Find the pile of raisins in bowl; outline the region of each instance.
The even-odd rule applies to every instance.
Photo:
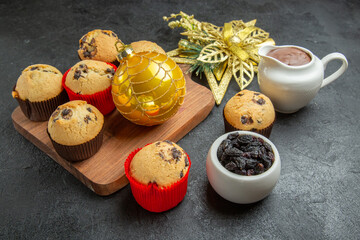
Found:
[[[241,175],[246,175],[248,176],[261,174],[267,170],[271,167],[274,161],[274,154],[271,145],[266,142],[261,138],[256,137],[251,135],[241,135],[238,133],[232,133],[224,140],[222,142],[217,150],[217,156],[220,163],[228,170],[234,173]]]

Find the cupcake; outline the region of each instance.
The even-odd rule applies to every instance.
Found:
[[[72,161],[80,161],[91,157],[99,150],[102,144],[103,134],[104,117],[97,108],[83,101],[77,100],[79,101],[71,101],[58,107],[49,118],[47,131],[56,152],[65,159]]]
[[[92,31],[91,31],[84,35],[79,41],[79,45],[78,54],[80,59],[83,60],[89,59],[112,63],[118,65],[117,59],[116,57],[118,53],[115,45],[119,40],[116,34],[109,30],[103,30],[97,29]]]
[[[117,67],[111,64],[99,61],[91,60],[83,60],[76,64],[64,74],[62,83],[65,89],[69,96],[70,100],[84,100],[90,104],[94,105],[96,107],[105,115],[111,112],[115,107],[112,99],[111,90],[111,82],[114,76]]]
[[[136,150],[130,154],[125,163],[125,172],[128,179],[135,199],[141,206],[149,211],[156,212],[162,212],[171,209],[180,203],[183,199],[186,193],[189,170],[191,165],[190,159],[183,149],[173,142],[167,140],[165,141],[158,141]]]
[[[225,131],[227,132],[239,130],[244,130],[256,132],[268,137],[270,136],[273,124],[275,120],[275,111],[272,103],[269,98],[262,94],[261,93],[248,90],[242,90],[230,99],[226,104],[224,108],[223,114],[225,127]]]
[[[166,52],[158,45],[156,43],[144,40],[141,41],[133,42],[132,41],[131,46],[136,53],[148,51],[154,51],[159,53],[166,54]]]
[[[22,111],[26,117],[33,121],[47,121],[52,113],[58,105],[60,105],[68,101],[68,98],[61,84],[62,74],[59,70],[52,66],[43,64],[36,64],[27,67],[22,72],[12,92],[12,95],[18,102]]]

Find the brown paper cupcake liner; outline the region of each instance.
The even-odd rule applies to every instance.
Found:
[[[272,130],[273,125],[275,121],[275,119],[269,126],[263,129],[251,129],[250,131],[258,133],[268,138],[269,138]],[[225,130],[226,134],[227,132],[238,131],[243,131],[246,129],[239,129],[233,126],[229,123],[225,117],[225,116],[223,111],[223,115]]]
[[[32,102],[28,100],[23,100],[18,97],[14,97],[18,102],[21,109],[25,116],[32,121],[47,121],[58,106],[69,101],[68,95],[67,94],[65,90],[63,89],[61,93],[57,96],[48,100],[44,101],[36,102]],[[13,91],[15,91],[15,87],[14,85]]]
[[[102,144],[103,140],[103,133],[104,127],[103,127],[96,137],[89,141],[78,145],[69,146],[60,144],[54,141],[51,137],[48,131],[47,132],[48,135],[52,143],[54,148],[59,155],[63,158],[70,161],[81,161],[89,158],[96,154],[100,148]]]

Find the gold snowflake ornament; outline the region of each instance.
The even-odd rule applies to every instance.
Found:
[[[234,77],[241,90],[245,88],[250,84],[254,77],[260,58],[257,52],[260,47],[264,45],[275,45],[274,39],[269,38],[269,33],[255,26],[256,19],[245,23],[241,20],[232,21],[228,23],[225,23],[223,27],[219,27],[207,22],[200,22],[195,19],[193,15],[190,16],[182,12],[178,14],[171,14],[170,17],[163,17],[167,22],[171,19],[176,19],[179,15],[181,20],[176,20],[170,21],[168,25],[172,28],[181,27],[186,30],[182,35],[187,36],[187,40],[181,39],[179,42],[179,48],[167,53],[175,62],[191,64],[192,66],[191,70],[197,69],[197,74],[204,72],[216,102],[219,106],[223,98],[232,77]]]

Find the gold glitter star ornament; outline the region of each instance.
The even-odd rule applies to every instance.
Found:
[[[196,75],[204,72],[217,104],[220,104],[224,96],[230,81],[233,76],[242,91],[245,88],[250,84],[254,77],[260,58],[257,52],[260,47],[264,45],[275,45],[274,39],[269,38],[269,33],[255,26],[256,20],[245,22],[238,20],[225,23],[223,27],[219,27],[207,22],[200,22],[195,19],[193,15],[190,16],[185,13],[181,12],[178,14],[171,14],[170,17],[163,17],[167,22],[171,19],[176,19],[179,15],[181,20],[176,20],[170,21],[168,25],[172,28],[181,27],[186,30],[181,35],[187,36],[187,40],[183,39],[179,41],[178,48],[167,53],[176,63],[185,63],[193,65],[189,70],[196,71]],[[219,85],[216,81],[220,81]]]

